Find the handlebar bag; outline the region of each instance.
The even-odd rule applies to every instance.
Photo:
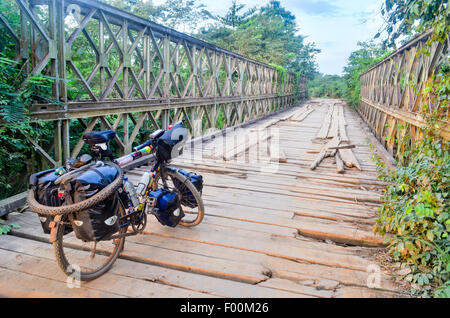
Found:
[[[117,190],[109,197],[103,201],[86,210],[71,214],[70,219],[73,229],[77,238],[87,242],[107,240],[119,230],[120,204]],[[118,176],[119,172],[116,167],[106,163],[102,166],[94,166],[79,175],[74,176],[66,186],[66,198],[67,204],[81,202],[94,196],[115,180]]]
[[[60,206],[64,203],[58,196],[58,186],[54,183],[60,176],[55,174],[56,169],[52,169],[44,171],[31,175],[29,181],[32,191],[34,192],[35,198],[40,204],[47,206],[56,207]],[[43,230],[45,234],[50,234],[51,230],[49,226],[51,221],[53,221],[54,217],[38,214],[41,225]],[[72,232],[71,226],[66,226],[64,235]]]
[[[157,139],[157,154],[160,160],[167,161],[175,158],[179,156],[183,153],[183,147],[187,139],[188,135],[188,130],[184,127],[182,123],[177,123],[172,129],[165,131],[163,135]]]

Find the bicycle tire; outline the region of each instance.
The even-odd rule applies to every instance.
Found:
[[[183,175],[178,172],[173,171],[169,170],[165,170],[165,174],[169,176],[177,179],[189,189],[192,193],[196,201],[198,208],[198,215],[195,220],[191,222],[183,221],[183,218],[180,222],[179,225],[186,227],[192,227],[197,225],[201,223],[204,217],[204,204],[200,194],[190,180]],[[155,178],[155,183],[157,183],[160,177],[160,173],[158,173]]]
[[[72,276],[73,272],[72,270],[76,264],[71,264],[68,260],[64,251],[64,222],[67,222],[68,215],[64,215],[61,219],[62,223],[58,223],[57,235],[57,239],[53,244],[56,261],[61,270],[68,276]],[[86,272],[80,271],[78,278],[82,281],[90,281],[95,279],[101,276],[110,270],[122,251],[125,243],[125,237],[123,237],[115,240],[119,240],[118,241],[106,262],[102,266],[91,272]],[[126,214],[125,210],[121,204],[119,204],[120,213],[122,218]],[[124,233],[128,230],[124,228],[118,231]]]
[[[81,202],[69,205],[66,205],[58,207],[52,207],[43,205],[38,202],[35,198],[34,191],[29,191],[27,198],[27,202],[31,210],[38,214],[47,216],[68,215],[68,214],[88,209],[97,204],[103,201],[116,191],[119,186],[123,183],[124,172],[119,166],[113,163],[107,163],[116,167],[119,171],[119,175],[114,181],[99,192],[90,198]]]

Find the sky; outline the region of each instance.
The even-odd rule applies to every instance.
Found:
[[[333,74],[342,75],[343,68],[347,63],[347,59],[352,51],[356,50],[358,41],[370,40],[379,30],[383,22],[380,10],[383,0],[280,0],[280,4],[296,16],[300,35],[307,36],[306,43],[314,42],[317,48],[321,49],[321,53],[317,55],[318,71],[324,74]],[[200,0],[211,13],[224,15],[232,4],[232,0]],[[245,4],[248,8],[265,5],[270,0],[238,0],[238,4]],[[164,0],[153,0],[153,4],[161,4]]]

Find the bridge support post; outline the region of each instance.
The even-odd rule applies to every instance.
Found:
[[[202,119],[198,116],[200,111],[199,108],[200,107],[192,107],[191,109],[191,113],[192,133],[192,138],[194,138],[198,137],[202,135]]]
[[[168,128],[169,124],[169,110],[163,110],[161,114],[161,123],[162,127],[161,128],[166,130]]]
[[[65,163],[67,159],[69,159],[71,155],[70,152],[70,131],[69,133],[70,125],[70,120],[63,120],[62,123],[62,135],[61,133],[62,139],[62,144],[63,164]]]
[[[54,121],[54,151],[55,161],[58,167],[63,165],[63,159],[62,138],[62,124],[60,120],[56,121]]]
[[[129,114],[124,114],[123,117],[123,143],[124,145],[123,154],[127,154],[131,153],[132,146],[129,139]]]

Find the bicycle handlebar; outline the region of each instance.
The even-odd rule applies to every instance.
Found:
[[[135,152],[136,151],[139,151],[151,145],[152,144],[152,140],[149,140],[144,143],[138,146],[134,147]]]

